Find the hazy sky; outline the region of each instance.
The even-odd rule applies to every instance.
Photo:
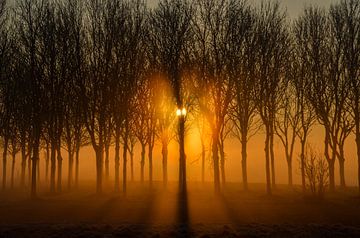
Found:
[[[323,7],[328,7],[333,3],[341,1],[339,0],[279,0],[282,6],[286,8],[290,17],[292,18],[296,18],[301,11],[303,10],[304,6],[311,5],[315,5]],[[154,5],[159,1],[157,0],[148,0],[149,4]],[[255,3],[256,4],[261,2],[261,0],[248,0],[250,4],[251,3]]]

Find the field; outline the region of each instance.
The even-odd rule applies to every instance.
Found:
[[[211,183],[189,183],[186,197],[179,197],[176,183],[170,183],[165,190],[161,183],[154,183],[152,188],[137,183],[129,184],[129,189],[127,195],[112,193],[110,185],[103,196],[95,196],[93,187],[84,185],[76,192],[65,192],[60,195],[50,195],[43,191],[40,198],[35,201],[29,200],[24,192],[18,191],[7,192],[0,195],[0,237],[101,237],[360,237],[360,199],[355,188],[350,188],[327,195],[324,201],[315,201],[303,196],[299,186],[289,190],[285,185],[279,185],[272,196],[265,196],[265,186],[260,184],[251,184],[249,193],[242,191],[241,184],[227,184],[220,197],[214,194]]]

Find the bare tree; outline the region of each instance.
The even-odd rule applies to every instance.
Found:
[[[293,85],[291,85],[289,80],[289,82],[285,82],[284,91],[281,97],[280,107],[277,112],[276,119],[275,131],[281,142],[284,147],[285,157],[288,167],[288,185],[293,186],[292,165],[293,157],[295,145],[295,141],[298,134],[300,121],[300,108],[298,104],[296,98],[296,94]]]
[[[360,61],[360,5],[358,1],[350,0],[344,0],[332,7],[333,19],[334,17],[342,19],[343,23],[343,28],[337,33],[342,35],[342,51],[343,57],[342,64],[343,76],[349,90],[349,97],[350,113],[343,123],[347,123],[353,120],[356,140],[358,161],[360,161],[360,93],[359,89]],[[339,146],[340,154],[340,161],[344,161],[343,152],[343,143],[340,142]],[[360,186],[360,162],[358,162],[358,182]],[[344,136],[349,132],[345,129],[342,133]],[[350,127],[345,125],[346,129]]]
[[[264,125],[266,134],[265,145],[266,173],[267,193],[271,195],[271,185],[275,188],[275,165],[274,150],[275,118],[279,103],[281,92],[282,81],[284,80],[286,69],[286,64],[289,54],[289,48],[290,44],[286,21],[285,14],[280,8],[279,3],[272,3],[263,3],[257,13],[257,25],[256,29],[258,52],[258,60],[256,96],[257,109]]]
[[[317,154],[312,148],[308,146],[304,158],[304,167],[306,180],[307,184],[307,188],[309,189],[312,196],[319,199],[323,199],[325,193],[328,187],[329,172],[328,167],[326,160]]]
[[[139,84],[136,91],[133,109],[133,117],[132,119],[134,127],[133,128],[133,132],[139,142],[141,146],[140,172],[140,180],[143,184],[144,181],[145,165],[146,147],[148,143],[147,138],[147,125],[148,109],[147,105],[148,99],[148,87],[146,81],[143,79]]]
[[[12,159],[11,172],[11,188],[14,188],[15,171],[16,157],[16,156],[20,150],[19,143],[19,134],[15,119],[13,116],[11,126],[11,135],[9,141],[9,151],[11,155]]]
[[[39,31],[45,14],[43,1],[22,1],[17,4],[16,19],[19,24],[17,24],[18,28],[19,40],[22,47],[23,55],[27,60],[25,76],[28,81],[27,96],[28,103],[30,105],[28,121],[30,121],[31,126],[29,136],[29,145],[31,145],[31,159],[32,163],[31,178],[31,198],[37,198],[37,165],[39,158],[40,139],[45,119],[44,102],[45,95],[43,89],[43,71],[40,64],[39,56],[37,53],[37,48],[40,40]]]
[[[184,0],[161,0],[155,10],[151,14],[150,19],[151,17],[150,39],[152,43],[150,46],[153,53],[152,62],[154,63],[155,69],[165,73],[165,74],[169,79],[178,109],[182,111],[184,107],[182,76],[185,67],[188,66],[188,46],[192,39],[191,24],[193,13],[193,5],[190,1]],[[185,135],[185,117],[180,115],[179,120],[179,127],[178,131],[179,139],[179,152],[180,156],[179,165],[179,183],[181,192],[186,190],[186,158],[184,145]]]
[[[134,174],[134,161],[135,147],[138,141],[137,138],[134,133],[134,128],[133,121],[131,121],[130,131],[129,135],[129,139],[128,152],[130,156],[130,172],[131,180],[133,183],[135,179]]]
[[[294,92],[295,96],[295,104],[297,109],[299,120],[298,130],[296,130],[296,134],[300,141],[301,150],[300,154],[301,174],[302,188],[304,193],[306,188],[305,173],[305,163],[304,159],[306,146],[309,134],[311,133],[311,130],[316,121],[316,115],[314,110],[310,102],[307,97],[307,93],[308,85],[307,78],[309,74],[306,61],[306,53],[301,46],[304,42],[305,43],[301,37],[302,27],[295,24],[294,29],[295,45],[294,50],[294,54],[292,60],[290,80],[295,90]]]
[[[146,28],[147,18],[146,20],[147,9],[144,1],[117,2],[117,12],[114,13],[117,24],[115,28],[116,36],[116,40],[114,50],[116,58],[115,65],[114,85],[117,90],[115,103],[118,108],[114,111],[115,135],[115,147],[119,150],[119,140],[118,136],[122,135],[123,147],[123,191],[126,192],[127,184],[127,156],[129,148],[129,142],[131,131],[131,121],[134,102],[134,97],[139,80],[143,77],[146,64],[145,45],[144,39],[146,32]],[[116,152],[116,163],[118,163],[119,156],[119,152]],[[115,185],[115,189],[118,190],[117,185]],[[115,169],[118,170],[118,164]],[[115,176],[117,181],[118,175]]]
[[[71,0],[58,5],[57,21],[58,27],[58,34],[59,62],[60,74],[64,81],[64,109],[64,131],[61,138],[68,153],[68,190],[71,190],[75,179],[75,184],[77,184],[78,170],[79,150],[82,144],[81,140],[83,137],[82,133],[83,123],[83,117],[78,103],[80,100],[76,90],[76,81],[81,74],[81,68],[79,56],[81,53],[81,44],[83,27],[82,24],[82,15],[81,11],[82,7],[81,2]],[[74,171],[74,161],[75,163],[75,174]]]
[[[255,81],[256,53],[256,48],[255,22],[256,20],[253,10],[243,1],[235,1],[229,10],[230,32],[231,36],[229,42],[229,50],[230,56],[228,60],[229,64],[230,77],[234,82],[234,94],[230,112],[230,116],[234,125],[234,133],[241,143],[241,152],[242,178],[244,190],[248,190],[247,169],[247,144],[252,135],[254,135],[259,127],[256,126],[257,122],[255,115],[256,110],[255,93],[256,79]]]
[[[84,115],[85,127],[89,135],[91,143],[96,155],[96,190],[97,194],[102,194],[103,168],[103,156],[106,140],[106,129],[110,126],[108,118],[111,116],[110,107],[113,97],[113,92],[111,88],[111,74],[110,67],[112,64],[112,56],[114,37],[114,26],[108,24],[109,19],[114,19],[110,10],[112,6],[110,1],[103,1],[89,0],[87,6],[86,17],[85,19],[88,23],[85,39],[86,43],[86,70],[83,68],[87,73],[81,79],[80,88],[79,92],[81,96]]]
[[[174,106],[172,102],[171,88],[168,82],[170,81],[164,79],[160,76],[154,80],[156,80],[156,85],[157,91],[155,96],[156,114],[157,123],[156,126],[156,135],[162,146],[162,156],[163,178],[163,183],[165,187],[167,186],[168,176],[167,168],[168,160],[168,146],[174,136],[173,133],[175,119],[176,115],[174,112]]]
[[[209,143],[206,139],[210,136],[208,132],[209,130],[206,119],[203,115],[200,110],[198,110],[195,117],[195,121],[196,127],[198,131],[200,137],[201,147],[201,180],[203,184],[205,181],[205,168],[206,156],[208,148],[207,147]]]
[[[345,180],[343,168],[344,159],[339,157],[339,145],[344,143],[351,130],[352,125],[348,120],[348,111],[346,108],[346,103],[349,91],[346,82],[343,77],[342,60],[342,51],[343,37],[341,33],[344,27],[344,21],[338,17],[335,8],[331,8],[329,15],[320,9],[312,8],[307,8],[298,21],[298,27],[302,31],[300,36],[303,43],[301,46],[306,54],[305,62],[308,68],[311,68],[311,75],[307,76],[308,81],[307,96],[316,113],[318,121],[323,125],[325,132],[325,157],[329,164],[329,176],[330,190],[335,190],[335,178],[334,169],[335,161],[338,157],[340,165],[340,177],[341,185],[345,187]]]
[[[3,145],[2,172],[2,188],[4,191],[6,187],[7,171],[7,155],[10,133],[10,124],[12,109],[10,105],[12,100],[15,99],[10,96],[13,90],[10,83],[7,78],[9,74],[11,68],[9,62],[10,58],[10,43],[8,27],[5,25],[7,24],[6,1],[2,0],[0,3],[0,68],[1,92],[1,98],[2,100],[0,121],[1,125],[1,135],[4,141]]]
[[[197,14],[198,18],[194,28],[197,41],[196,53],[200,71],[199,82],[200,94],[198,95],[199,99],[199,103],[204,102],[200,107],[207,119],[211,129],[213,165],[214,171],[214,184],[216,193],[220,192],[220,176],[219,153],[220,133],[225,124],[229,108],[232,98],[232,88],[226,65],[228,53],[227,48],[227,43],[229,39],[228,31],[230,31],[228,22],[226,18],[230,5],[229,1],[221,0],[223,1],[199,1]],[[205,96],[206,100],[200,100]],[[205,91],[208,95],[204,95]]]

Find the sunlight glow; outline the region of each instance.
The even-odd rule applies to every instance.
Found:
[[[186,116],[187,112],[185,108],[183,108],[181,114],[184,116]]]
[[[184,108],[180,109],[177,109],[176,114],[178,117],[182,116],[186,116],[187,112],[188,111]]]

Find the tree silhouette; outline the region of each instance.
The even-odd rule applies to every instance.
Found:
[[[241,152],[242,178],[244,190],[248,190],[247,167],[247,144],[251,136],[257,132],[255,113],[256,112],[255,93],[256,79],[255,81],[256,53],[255,23],[256,19],[252,9],[242,1],[234,1],[231,6],[229,13],[230,28],[229,51],[230,56],[228,60],[229,64],[230,77],[234,82],[233,102],[231,106],[230,115],[235,127],[234,128],[235,135],[241,143]]]
[[[164,72],[169,79],[178,110],[182,110],[184,106],[182,76],[184,68],[188,65],[187,58],[188,46],[192,39],[191,28],[191,23],[193,15],[193,4],[186,0],[163,0],[159,2],[157,9],[151,12],[150,20],[151,24],[150,35],[150,39],[152,43],[150,47],[154,55],[152,60],[156,69]],[[186,189],[186,160],[184,144],[185,134],[185,116],[179,116],[179,127],[178,131],[179,137],[179,152],[180,156],[179,165],[179,183],[181,191]]]
[[[257,25],[256,30],[258,50],[258,63],[257,76],[256,99],[257,109],[264,125],[266,134],[265,145],[266,173],[267,189],[267,193],[271,195],[271,185],[275,188],[275,167],[274,148],[275,120],[276,112],[279,106],[280,96],[282,92],[281,88],[283,79],[284,79],[286,70],[286,62],[289,55],[289,33],[286,27],[285,15],[280,8],[279,3],[263,3],[257,13]]]

